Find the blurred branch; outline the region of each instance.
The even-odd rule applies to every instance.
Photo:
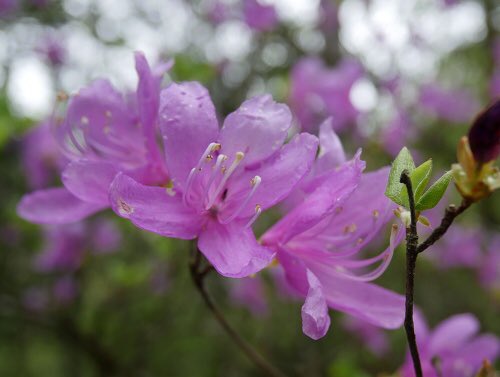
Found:
[[[206,290],[204,282],[208,273],[213,270],[212,266],[201,267],[202,256],[195,244],[193,244],[193,254],[189,263],[190,273],[195,286],[202,297],[206,305],[224,330],[232,340],[247,356],[251,361],[269,376],[274,377],[286,377],[283,373],[278,370],[265,359],[231,327],[221,311],[216,305]]]

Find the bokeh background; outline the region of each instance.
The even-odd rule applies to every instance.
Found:
[[[477,112],[500,95],[500,4],[493,0],[185,0],[0,0],[0,376],[9,376],[137,376],[256,376],[261,375],[219,328],[199,298],[188,276],[188,244],[143,232],[108,212],[84,222],[62,227],[40,227],[19,219],[15,207],[24,193],[59,182],[57,171],[63,163],[43,121],[57,109],[56,94],[60,91],[73,94],[96,78],[107,78],[122,91],[133,90],[137,82],[132,52],[142,50],[151,62],[176,61],[163,82],[194,80],[202,82],[209,90],[221,118],[237,108],[246,97],[270,92],[277,101],[288,103],[295,115],[295,128],[316,132],[320,121],[330,116],[349,156],[361,146],[369,171],[388,164],[405,144],[419,161],[432,157],[438,172],[448,169],[455,160],[456,142],[465,133]],[[382,331],[351,320],[332,310],[332,328],[324,339],[315,342],[301,334],[300,301],[288,295],[280,284],[279,273],[271,268],[253,278],[235,281],[212,275],[207,284],[231,322],[255,347],[290,375],[348,377],[392,375],[405,360],[405,340],[403,330]],[[481,322],[481,331],[500,335],[500,198],[495,194],[470,210],[439,244],[418,261],[416,301],[432,327],[456,313],[472,312]],[[404,254],[401,248],[379,283],[401,293],[404,289]],[[256,231],[261,232],[278,217],[278,210],[259,220]],[[444,202],[457,202],[454,188],[450,188]],[[443,206],[429,216],[434,226],[438,220]]]

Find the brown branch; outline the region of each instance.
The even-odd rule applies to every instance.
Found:
[[[216,305],[208,293],[205,287],[204,280],[209,271],[213,270],[210,265],[202,269],[200,265],[201,261],[201,254],[197,248],[194,248],[192,257],[189,266],[192,279],[198,291],[202,297],[206,305],[220,325],[233,341],[247,356],[250,360],[270,377],[286,377],[283,373],[278,370],[265,359],[232,328],[220,310]]]
[[[413,315],[415,270],[416,266],[418,241],[417,224],[414,195],[410,176],[406,169],[401,173],[400,182],[406,185],[408,194],[411,219],[411,223],[406,229],[406,283],[405,316],[404,325],[408,343],[414,367],[416,377],[423,377],[422,370],[414,328]]]

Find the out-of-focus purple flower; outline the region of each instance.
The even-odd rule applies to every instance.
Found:
[[[121,216],[129,219],[137,226],[164,236],[182,239],[198,238],[198,247],[220,274],[230,277],[243,277],[253,274],[267,265],[274,256],[273,252],[257,243],[252,231],[251,226],[261,212],[283,200],[309,170],[317,150],[317,138],[308,134],[300,134],[287,144],[283,146],[291,121],[291,114],[286,105],[275,103],[269,95],[256,97],[244,102],[241,107],[226,118],[223,127],[219,130],[214,107],[206,89],[196,82],[169,85],[161,94],[160,126],[164,141],[166,164],[173,180],[166,187],[145,186],[127,174],[118,174],[111,187],[110,197],[114,211]]]
[[[96,81],[70,99],[66,115],[60,124],[54,126],[54,131],[60,147],[71,162],[65,168],[62,174],[63,187],[40,190],[24,196],[17,209],[20,216],[35,223],[60,224],[78,221],[109,206],[108,187],[118,172],[124,172],[143,183],[166,183],[168,178],[156,139],[157,118],[161,77],[169,65],[162,65],[156,70],[151,70],[144,56],[140,53],[136,53],[136,67],[139,77],[135,103],[130,103],[105,80]]]
[[[471,229],[459,226],[454,226],[447,231],[447,236],[442,239],[436,246],[432,253],[426,254],[428,258],[436,261],[437,265],[443,269],[457,267],[463,267],[474,268],[478,267],[481,260],[481,247],[482,235],[478,229]]]
[[[250,277],[241,279],[233,280],[231,281],[230,294],[233,301],[239,305],[247,308],[256,316],[265,316],[268,312],[268,306],[266,301],[264,288],[261,279],[257,277]]]
[[[486,253],[483,257],[479,270],[479,278],[481,283],[487,288],[491,290],[496,292],[500,292],[500,236],[494,236],[492,240],[490,240]]]
[[[35,267],[38,271],[45,272],[49,272],[60,271],[69,272],[77,270],[81,265],[84,257],[87,250],[95,254],[100,253],[110,253],[116,250],[121,241],[121,235],[113,223],[107,220],[100,220],[92,223],[82,222],[49,227],[45,228],[45,243],[44,248],[35,261]]]
[[[394,206],[384,195],[389,169],[385,168],[361,175],[366,164],[359,158],[360,151],[351,161],[343,161],[343,150],[329,122],[320,126],[320,153],[311,174],[301,184],[294,195],[295,206],[277,223],[262,236],[262,244],[276,251],[280,263],[285,271],[288,283],[300,294],[307,297],[302,311],[303,317],[303,329],[307,335],[314,339],[324,336],[330,323],[325,316],[327,306],[385,328],[395,328],[402,325],[404,297],[370,283],[384,272],[392,257],[395,246],[401,241],[403,232],[393,228],[390,245],[384,252],[372,257],[361,257],[361,251],[386,225],[391,218]]]
[[[45,235],[46,243],[44,249],[38,256],[35,261],[35,268],[39,271],[45,272],[60,271],[74,271],[80,267],[85,250],[85,241],[86,237],[84,224],[82,223],[46,228]]]
[[[36,287],[31,287],[27,289],[24,293],[22,297],[22,305],[27,309],[31,311],[37,312],[41,312],[45,310],[49,303],[49,295],[46,289],[42,287],[34,286]]]
[[[260,3],[259,0],[243,0],[243,13],[244,19],[247,25],[251,28],[260,31],[269,31],[275,28],[278,22],[278,19],[276,11],[273,5],[268,5]]]
[[[355,121],[359,113],[350,100],[349,95],[354,83],[363,76],[362,66],[354,60],[350,59],[343,60],[334,68],[325,67],[323,62],[319,58],[311,57],[300,60],[293,68],[291,76],[291,84],[289,99],[290,106],[297,117],[303,130],[310,131],[315,131],[321,122],[328,117],[332,117],[335,130],[341,130]]]
[[[426,111],[430,113],[434,116],[455,123],[468,123],[477,112],[479,105],[477,101],[468,91],[459,89],[451,90],[447,90],[436,84],[428,84],[421,87],[420,98],[419,100],[421,107]]]
[[[60,35],[57,36],[53,35],[46,35],[40,43],[40,45],[37,49],[38,53],[39,53],[54,67],[59,67],[65,62],[66,58],[66,50]]]
[[[92,235],[91,243],[90,247],[91,251],[97,254],[106,254],[111,253],[117,251],[121,243],[122,239],[122,234],[116,226],[112,221],[101,219],[96,220],[89,225],[87,233]]]
[[[62,170],[67,163],[67,159],[62,155],[52,134],[50,122],[46,121],[38,125],[27,133],[22,142],[22,153],[21,157],[26,179],[31,188],[36,189],[40,189],[48,186],[52,181]]]
[[[227,3],[217,0],[216,0],[211,2],[208,6],[209,7],[207,13],[209,18],[212,23],[216,25],[222,23],[227,20],[230,16],[231,11]]]
[[[345,329],[354,335],[375,355],[380,357],[387,353],[389,349],[389,341],[385,332],[379,327],[373,325],[365,321],[363,321],[353,317],[344,317],[343,326]]]
[[[414,137],[414,128],[409,115],[404,109],[398,109],[396,112],[394,117],[387,127],[382,132],[381,139],[382,137],[382,143],[387,152],[395,156],[397,155],[403,146],[407,145],[408,141]]]
[[[500,153],[500,98],[478,116],[474,122],[468,134],[469,144],[472,152],[477,162],[486,163],[496,159]]]
[[[479,321],[471,314],[463,314],[455,315],[442,322],[431,332],[428,328],[423,317],[416,312],[414,316],[416,337],[424,376],[429,377],[468,377],[473,376],[477,373],[485,359],[493,362],[499,353],[500,345],[498,338],[492,334],[476,335],[479,330]],[[413,365],[409,354],[401,371],[402,377],[414,377]]]
[[[66,305],[70,303],[74,300],[78,293],[78,286],[73,276],[69,275],[61,277],[57,280],[55,282],[52,289],[53,291],[53,295],[57,303],[62,305]]]
[[[0,0],[0,18],[7,17],[14,13],[19,7],[19,0]]]

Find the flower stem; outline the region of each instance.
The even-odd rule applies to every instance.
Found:
[[[201,266],[201,254],[198,249],[194,246],[194,253],[189,264],[191,276],[196,288],[202,297],[206,305],[225,332],[226,332],[235,344],[245,353],[250,360],[270,377],[286,377],[283,373],[278,370],[265,359],[232,328],[220,310],[216,305],[208,293],[205,286],[204,282],[208,272],[212,270],[211,266],[203,268]]]
[[[416,262],[418,254],[417,250],[418,246],[417,220],[416,215],[414,195],[411,180],[408,171],[404,170],[401,175],[400,182],[406,185],[408,194],[411,219],[411,223],[406,229],[406,287],[405,316],[404,325],[408,343],[414,367],[416,377],[423,377],[422,370],[414,328],[413,315],[414,291],[414,286]]]

